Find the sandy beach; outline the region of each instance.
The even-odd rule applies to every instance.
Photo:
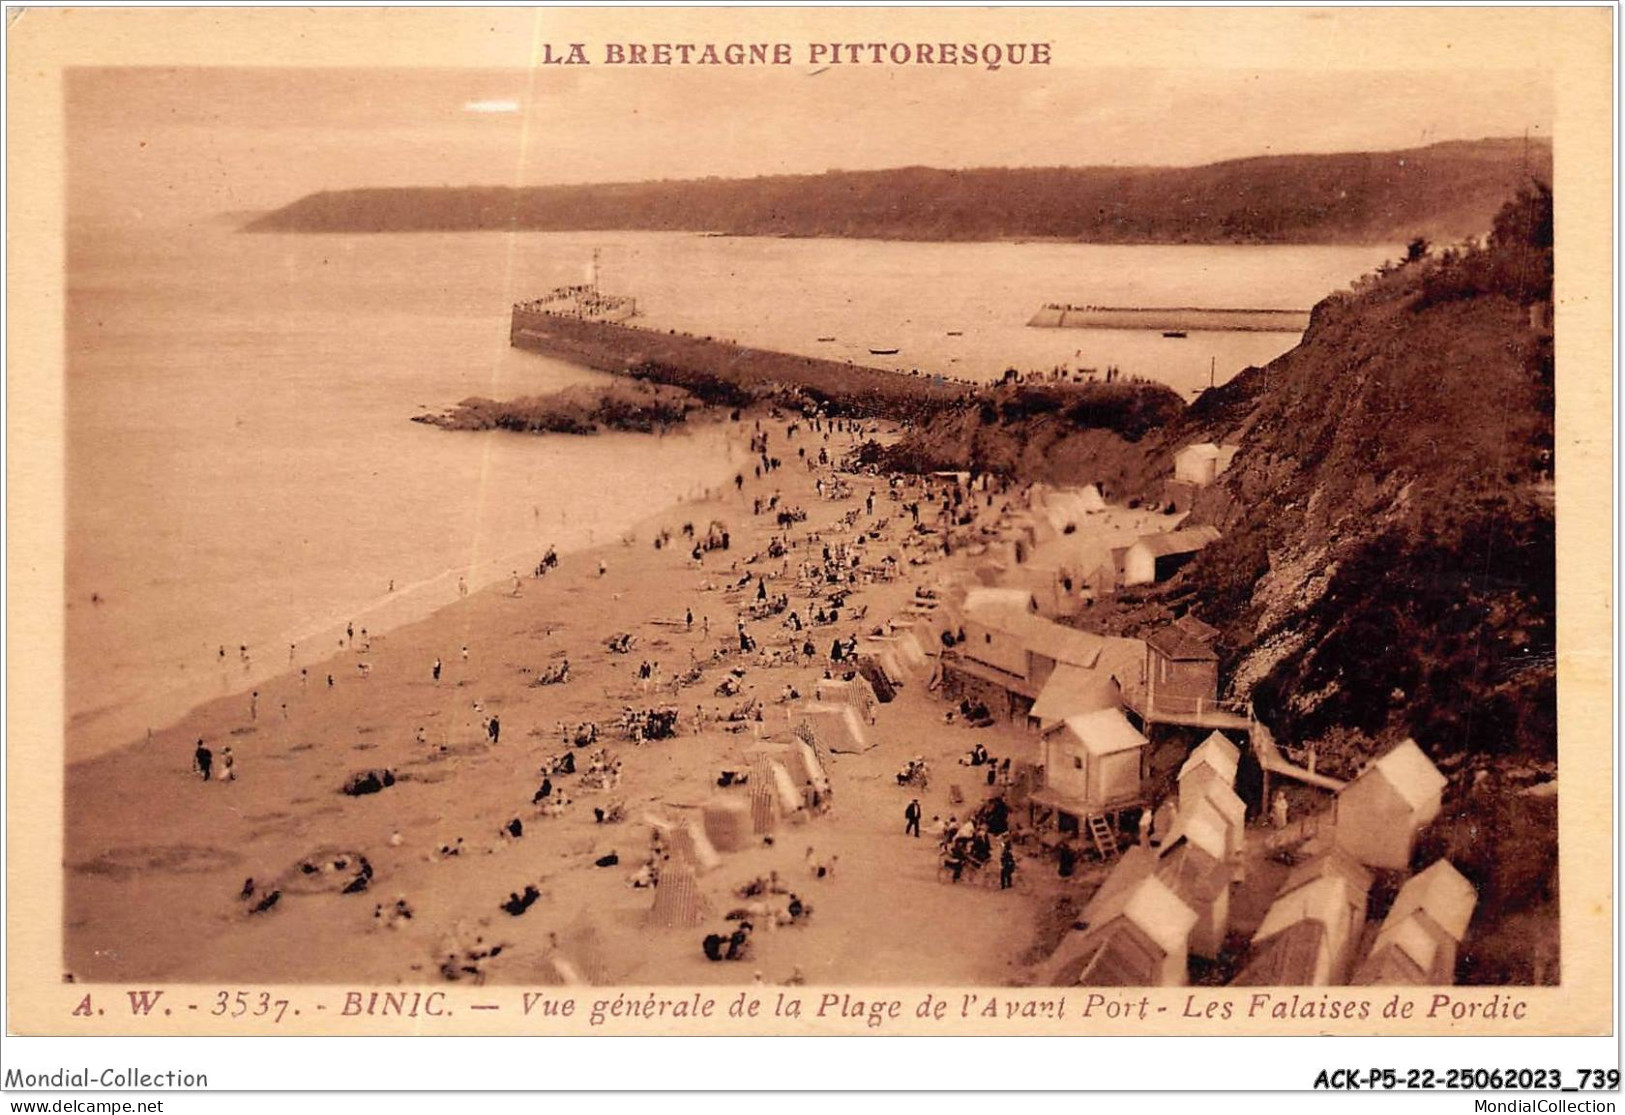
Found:
[[[840,455],[854,440],[763,421],[781,468],[664,513],[613,544],[562,556],[556,569],[476,592],[426,619],[345,649],[315,667],[206,704],[151,739],[69,768],[66,795],[65,971],[82,980],[436,983],[445,957],[501,950],[470,965],[491,982],[547,981],[559,957],[600,983],[745,983],[755,979],[878,984],[1019,982],[1036,919],[1052,897],[1040,865],[1020,871],[1016,889],[942,884],[933,842],[903,835],[907,793],[893,775],[910,756],[925,755],[938,774],[921,798],[925,817],[964,815],[989,791],[955,760],[978,738],[996,755],[1030,762],[1037,745],[1016,729],[947,727],[923,672],[876,712],[871,751],[832,757],[832,808],[802,823],[782,822],[771,845],[758,838],[698,879],[712,912],[703,926],[663,930],[645,924],[655,894],[628,881],[649,850],[651,818],[695,821],[707,800],[748,790],[716,788],[719,771],[749,769],[746,754],[765,740],[791,741],[785,686],[811,699],[834,639],[870,632],[942,572],[939,562],[907,563],[895,580],[858,586],[847,602],[866,616],[794,635],[777,616],[747,626],[762,653],[814,642],[815,657],[768,669],[737,653],[736,615],[754,600],[757,572],[804,617],[814,610],[794,574],[827,540],[874,527],[871,557],[896,551],[908,517],[882,478],[847,475],[851,496],[822,499],[814,485],[839,475],[831,468],[807,469],[796,446]],[[711,963],[699,947],[705,933],[725,929],[739,887],[774,870],[814,912],[799,925],[755,933],[749,962]],[[531,802],[550,758],[571,750],[582,769],[599,745],[621,760],[624,778],[614,790],[582,789],[579,775],[551,779],[574,802],[558,816],[541,816]],[[676,738],[634,744],[612,727],[621,710],[666,704],[682,711]],[[808,518],[790,527],[787,557],[769,561],[765,549],[781,528],[766,506],[773,495]],[[712,520],[727,524],[731,545],[692,562],[683,524],[703,534]],[[230,746],[236,780],[202,782],[192,765],[199,737],[219,763]],[[365,770],[392,771],[394,784],[362,797],[344,794],[346,779]],[[721,723],[729,710],[754,697],[766,706],[759,728]],[[599,724],[598,745],[576,749],[561,739],[561,725]],[[500,905],[530,885],[541,897],[518,917]],[[624,801],[624,822],[596,824],[592,807]],[[568,659],[569,682],[537,686],[538,675]],[[744,666],[737,697],[714,692],[733,667]],[[660,693],[636,677],[642,661],[660,664]],[[837,869],[821,880],[808,871],[807,849]],[[629,653],[612,653],[605,640],[622,631],[635,636]],[[699,680],[674,692],[674,676],[701,663]],[[483,724],[494,714],[502,728],[492,744]],[[517,839],[502,830],[514,818],[523,826]],[[949,802],[956,781],[968,804]],[[696,734],[696,704],[709,722]],[[412,916],[390,917],[400,900]],[[275,890],[275,905],[251,914]]]

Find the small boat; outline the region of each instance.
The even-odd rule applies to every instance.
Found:
[[[869,348],[869,354],[879,356],[887,356],[896,355],[900,352],[898,348]]]
[[[1164,338],[1183,339],[1187,337],[1186,331],[1174,330],[1172,331],[1165,331],[1161,334]]]
[[[836,341],[836,337],[832,336],[821,336],[816,339],[821,343],[827,343]]]
[[[948,331],[946,335],[952,337],[956,337],[963,336],[963,331]]]

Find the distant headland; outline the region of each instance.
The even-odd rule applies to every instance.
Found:
[[[600,230],[691,231],[747,236],[824,237],[943,241],[1034,239],[1130,244],[1307,244],[1398,243],[1417,235],[1450,243],[1485,232],[1504,199],[1533,177],[1550,180],[1552,152],[1549,140],[1500,138],[1441,143],[1402,151],[1256,157],[1193,167],[1055,167],[951,169],[916,167],[800,175],[515,188],[485,186],[370,188],[315,192],[244,224],[245,232],[550,231]]]

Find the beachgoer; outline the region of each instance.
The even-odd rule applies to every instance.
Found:
[[[257,710],[259,695],[257,689],[251,693],[250,708],[250,718],[251,722],[257,721]]]
[[[221,757],[221,764],[217,772],[217,780],[224,781],[235,781],[236,777],[232,749],[228,746],[223,749]]]
[[[1010,841],[1008,839],[1003,842],[1000,860],[1000,889],[1010,889],[1013,885],[1013,878],[1016,868],[1016,862]]]
[[[694,619],[691,608],[686,609],[685,620],[686,629],[690,631],[692,630]]]
[[[468,662],[469,654],[467,645],[465,643],[461,648],[461,654],[462,660],[465,664]]]
[[[1283,829],[1287,827],[1289,819],[1289,803],[1284,790],[1278,789],[1272,799],[1271,816],[1273,826],[1278,829]]]
[[[305,668],[301,668],[300,673],[300,682],[301,688],[306,688],[308,684],[308,670]]]
[[[354,638],[354,634],[353,623],[347,623],[346,630],[347,641],[353,646]]]
[[[493,715],[489,721],[488,730],[490,741],[493,745],[499,743],[500,733],[500,722],[497,716]]]
[[[210,780],[213,756],[211,751],[206,745],[201,736],[197,741],[194,757],[194,769],[200,773],[202,780],[206,782]]]
[[[437,684],[441,676],[442,666],[442,662],[437,656],[432,665],[432,677]]]
[[[920,824],[923,811],[918,799],[914,798],[905,809],[905,835],[911,834],[916,838],[920,838]]]
[[[326,683],[328,688],[331,689],[335,686],[335,682],[333,674],[329,673],[326,676]]]
[[[458,579],[458,590],[460,598],[466,598],[468,594],[468,587],[465,577],[460,575]]]

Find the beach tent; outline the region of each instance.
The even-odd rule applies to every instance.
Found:
[[[752,833],[761,836],[771,835],[776,829],[779,817],[776,789],[772,783],[770,770],[765,762],[761,767],[753,771],[749,786]]]
[[[719,853],[740,852],[749,844],[753,826],[750,803],[738,797],[718,797],[707,803],[703,810],[703,821],[705,833],[711,844]]]
[[[796,734],[805,739],[810,734],[812,743],[821,753],[854,754],[868,751],[875,745],[868,737],[863,723],[849,704],[808,702],[790,711],[791,722]]]
[[[769,794],[776,818],[801,818],[804,803],[800,787],[782,761],[760,754],[752,763],[751,781],[753,792],[753,811],[755,810],[754,795],[760,790],[765,790]]]
[[[815,682],[814,697],[818,703],[830,705],[845,705],[851,708],[862,720],[872,724],[875,718],[875,710],[879,702],[874,690],[860,670],[853,679],[821,679]]]
[[[703,824],[698,825],[688,818],[675,822],[650,817],[647,822],[660,832],[675,856],[679,858],[698,875],[702,875],[720,866],[722,859],[704,831]]]
[[[581,986],[611,984],[613,980],[603,935],[588,914],[583,914],[568,928],[557,934],[550,934],[551,947],[545,959],[540,982],[546,985]]]
[[[654,889],[654,901],[644,923],[653,928],[687,928],[699,925],[713,914],[711,905],[700,890],[693,869],[681,860],[669,859],[660,864],[658,885]]]
[[[1406,740],[1372,763],[1338,793],[1336,808],[1336,843],[1368,866],[1400,870],[1409,866],[1418,831],[1435,819],[1440,812],[1446,779],[1413,740]]]
[[[986,611],[1011,611],[1031,614],[1037,612],[1037,603],[1030,591],[1019,589],[978,586],[969,588],[966,592],[961,608],[966,615]]]
[[[1047,493],[1044,500],[1043,514],[1051,530],[1058,535],[1074,533],[1084,525],[1086,517],[1104,511],[1106,506],[1097,487],[1091,484],[1081,489],[1058,490]]]
[[[675,835],[675,845],[681,849],[698,874],[703,874],[721,865],[721,856],[709,839],[703,827],[703,817],[700,824],[692,818],[685,818],[680,824]]]
[[[919,672],[929,669],[931,657],[913,630],[902,630],[896,637],[896,650],[899,662],[908,670]]]
[[[821,794],[827,793],[831,784],[825,767],[819,758],[813,744],[798,738],[792,750],[798,775],[802,778],[804,784],[810,781]]]
[[[866,636],[862,641],[862,652],[858,660],[858,668],[870,682],[877,698],[883,703],[888,703],[895,698],[897,688],[901,687],[906,680],[907,674],[898,654],[896,638]]]

